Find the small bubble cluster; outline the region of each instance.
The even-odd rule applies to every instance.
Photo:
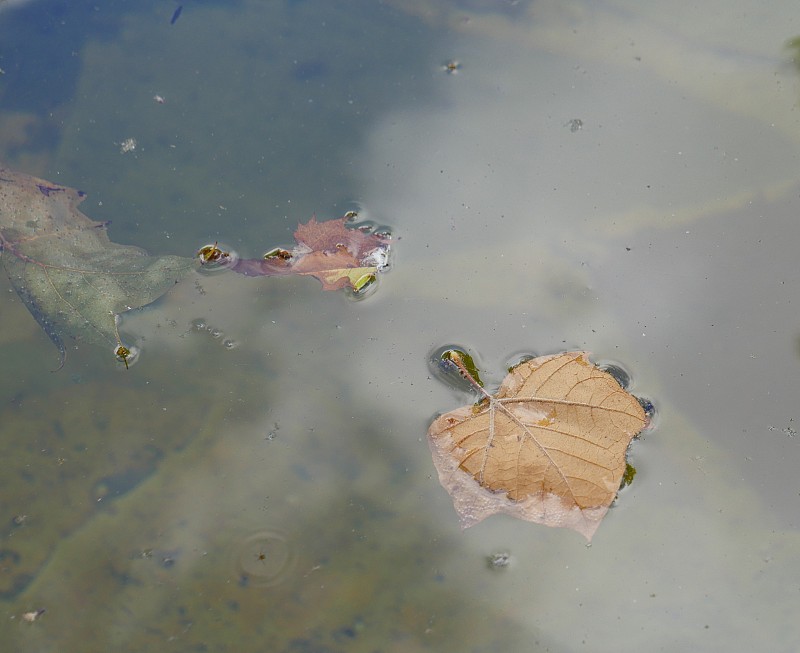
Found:
[[[206,334],[213,339],[221,342],[222,346],[229,350],[234,349],[239,345],[236,341],[230,338],[224,337],[224,332],[220,329],[209,324],[205,318],[196,318],[190,322],[190,330],[194,332]]]
[[[509,552],[505,551],[500,551],[489,554],[486,558],[488,568],[492,570],[498,570],[506,568],[511,564],[511,556]]]

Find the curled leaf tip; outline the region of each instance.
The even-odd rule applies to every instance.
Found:
[[[202,265],[210,263],[222,263],[231,256],[229,253],[224,251],[218,247],[218,242],[216,242],[212,245],[207,245],[199,249],[196,256],[199,258]]]
[[[292,256],[290,251],[277,247],[266,252],[263,256],[263,260],[270,260],[277,259],[285,261],[291,260]]]

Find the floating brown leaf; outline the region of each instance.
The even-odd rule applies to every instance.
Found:
[[[622,388],[614,378],[591,363],[585,352],[570,352],[525,361],[511,370],[494,397],[483,391],[477,383],[472,384],[484,395],[480,402],[442,415],[433,422],[428,432],[430,445],[441,483],[451,494],[463,528],[473,525],[492,514],[500,512],[545,525],[575,529],[590,541],[617,493],[626,465],[626,450],[632,439],[646,424],[645,412],[637,399]],[[456,355],[451,360],[465,378],[471,376]]]
[[[298,246],[292,251],[276,249],[269,253],[262,259],[249,259],[237,261],[230,266],[233,271],[249,276],[275,276],[295,274],[313,276],[321,282],[324,290],[334,290],[345,288],[360,291],[375,280],[375,275],[386,267],[389,247],[388,236],[346,226],[348,217],[319,222],[312,217],[308,223],[299,225],[294,235]]]
[[[77,208],[86,196],[83,192],[8,169],[0,167],[0,261],[17,293],[59,350],[62,366],[66,355],[65,339],[71,338],[108,346],[126,367],[134,354],[120,341],[117,329],[118,314],[148,304],[159,298],[199,263],[218,265],[249,276],[311,275],[321,280],[324,290],[334,290],[347,287],[360,294],[375,281],[377,273],[387,267],[390,236],[362,228],[347,228],[347,217],[319,223],[313,218],[295,231],[297,246],[293,251],[274,249],[262,259],[237,260],[214,244],[202,248],[195,258],[172,256],[152,257],[140,248],[112,243],[106,232],[107,222],[94,222]]]

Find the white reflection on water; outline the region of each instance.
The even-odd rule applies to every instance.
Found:
[[[797,643],[799,634],[786,629],[797,603],[796,484],[790,480],[800,459],[796,445],[767,427],[795,415],[797,363],[794,341],[797,326],[790,298],[796,296],[797,186],[791,175],[797,155],[793,96],[784,92],[795,76],[781,61],[780,47],[792,33],[781,28],[779,16],[760,15],[755,27],[728,12],[709,42],[661,15],[643,19],[637,8],[603,11],[544,3],[534,17],[556,17],[518,29],[486,20],[498,41],[447,43],[462,59],[460,75],[447,78],[441,108],[409,107],[390,115],[373,135],[363,171],[369,183],[363,199],[402,224],[402,258],[371,318],[377,332],[385,315],[392,315],[393,332],[379,339],[372,356],[391,350],[402,352],[391,367],[407,379],[416,374],[412,352],[455,340],[473,347],[498,370],[510,351],[523,347],[547,352],[577,345],[631,367],[638,384],[632,389],[655,398],[661,412],[658,430],[633,446],[633,461],[641,472],[586,553],[560,537],[495,519],[464,534],[462,546],[475,555],[500,545],[529,552],[517,569],[518,582],[474,589],[571,650],[584,642],[596,650],[630,650],[651,643],[700,641],[711,650]],[[420,403],[417,388],[403,383],[386,394],[403,406]],[[464,553],[452,559],[456,576],[468,576]],[[433,388],[439,411],[453,406],[443,390]],[[574,117],[583,121],[578,132],[566,127]]]

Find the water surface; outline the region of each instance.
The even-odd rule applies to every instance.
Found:
[[[248,279],[224,275],[190,277],[150,308],[125,317],[122,334],[143,347],[141,360],[126,373],[105,350],[72,348],[65,369],[55,375],[56,352],[12,292],[4,292],[0,341],[4,528],[0,532],[0,634],[17,651],[476,651],[793,650],[797,646],[798,572],[798,295],[797,72],[784,45],[800,31],[789,3],[711,3],[537,2],[189,2],[171,26],[177,3],[62,3],[43,0],[0,13],[0,159],[18,169],[87,191],[84,211],[95,219],[112,219],[111,238],[162,253],[186,254],[217,239],[249,256],[289,243],[297,221],[353,210],[395,232],[395,256],[376,293],[360,303],[320,290],[311,279]],[[496,516],[463,533],[430,459],[425,434],[433,416],[471,399],[430,375],[428,354],[450,342],[468,348],[480,363],[486,385],[498,384],[514,356],[582,348],[631,372],[634,392],[655,401],[657,422],[630,451],[637,473],[587,548],[581,536]],[[487,564],[493,554],[509,554],[507,568]],[[30,624],[21,615],[41,608],[47,611]]]

